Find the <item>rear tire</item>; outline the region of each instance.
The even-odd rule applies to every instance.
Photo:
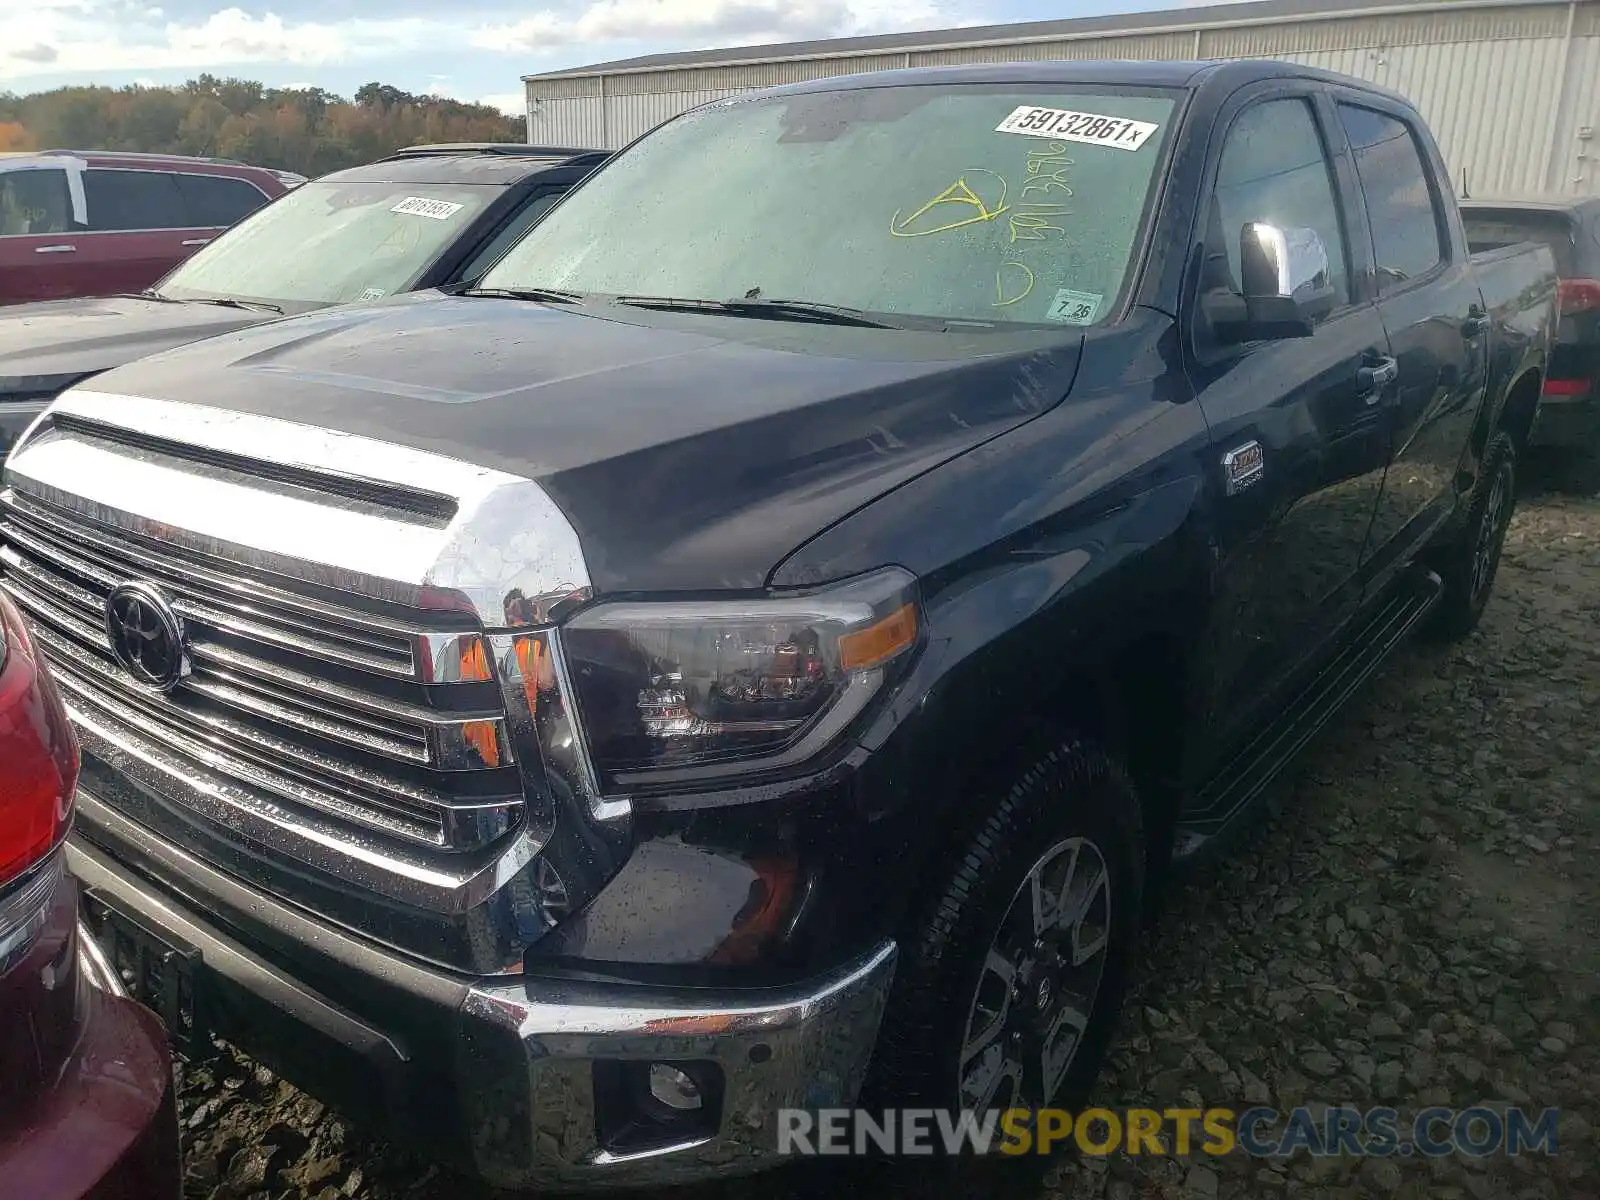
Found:
[[[1435,557],[1434,564],[1444,583],[1443,596],[1428,629],[1437,640],[1456,641],[1468,636],[1478,625],[1491,594],[1516,499],[1516,449],[1509,435],[1500,431],[1491,438],[1483,457],[1483,468],[1469,503],[1466,521]]]
[[[1145,863],[1140,802],[1123,772],[1099,751],[1071,742],[1035,761],[1006,792],[979,808],[985,814],[959,842],[941,878],[902,945],[893,990],[867,1090],[867,1106],[983,1110],[1036,1105],[1081,1109],[1103,1062],[1140,938]],[[1020,1160],[999,1155],[960,1164],[967,1184],[993,1178],[1001,1160],[1031,1175],[1049,1161],[1035,1153]]]

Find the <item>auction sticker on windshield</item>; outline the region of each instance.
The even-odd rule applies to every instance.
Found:
[[[422,198],[409,197],[392,207],[391,212],[422,216],[440,220],[447,220],[463,208],[462,204]]]
[[[1136,152],[1160,126],[1155,123],[1075,111],[1024,105],[1017,108],[996,127],[996,131],[1036,137],[1106,146]]]
[[[1048,320],[1070,324],[1084,325],[1093,324],[1099,312],[1104,297],[1098,293],[1081,292],[1069,289],[1060,289],[1046,314]]]

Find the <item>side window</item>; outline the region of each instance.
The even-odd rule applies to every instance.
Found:
[[[86,171],[85,187],[89,226],[92,231],[124,231],[181,228],[187,227],[186,215],[174,174],[151,171],[96,169]]]
[[[48,235],[69,232],[71,228],[71,204],[66,172],[60,169],[31,169],[0,172],[0,236]]]
[[[523,207],[478,253],[474,254],[459,273],[461,279],[470,281],[480,276],[529,230],[566,193],[564,189],[550,190],[536,196]]]
[[[1241,292],[1240,232],[1248,222],[1264,222],[1284,228],[1310,228],[1320,235],[1328,255],[1328,283],[1335,290],[1335,307],[1347,305],[1351,298],[1345,242],[1331,170],[1310,104],[1305,98],[1264,101],[1245,110],[1230,127],[1220,158],[1208,234],[1208,277],[1204,286]]]
[[[196,227],[227,227],[242,219],[266,203],[267,197],[258,189],[242,180],[218,175],[178,174],[175,179],[186,205],[188,216],[187,224]]]
[[[1404,281],[1426,274],[1444,258],[1437,209],[1416,137],[1406,123],[1388,115],[1359,106],[1339,104],[1340,118],[1354,156],[1370,219],[1380,293],[1403,285]]]

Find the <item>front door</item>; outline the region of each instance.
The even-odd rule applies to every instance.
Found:
[[[1326,247],[1337,307],[1308,337],[1228,346],[1211,337],[1197,311],[1192,372],[1213,439],[1215,572],[1214,601],[1200,660],[1200,720],[1208,735],[1194,767],[1203,777],[1222,764],[1277,705],[1357,606],[1360,597],[1359,564],[1387,461],[1387,433],[1370,375],[1389,355],[1382,320],[1360,282],[1364,260],[1348,232],[1333,144],[1309,95],[1277,89],[1244,105],[1233,119],[1218,156],[1201,287],[1240,292],[1240,231],[1250,221],[1315,230]]]
[[[26,167],[0,170],[0,305],[73,296],[71,264],[77,253],[78,239],[68,171],[60,165],[37,166],[30,163]]]
[[[1362,95],[1359,103],[1341,97],[1335,107],[1350,148],[1368,213],[1379,308],[1398,368],[1397,380],[1385,393],[1383,405],[1393,452],[1365,554],[1363,572],[1377,591],[1422,549],[1453,505],[1458,474],[1485,393],[1488,337],[1479,307],[1481,298],[1464,245],[1453,245],[1443,206],[1454,201],[1439,194],[1442,164],[1429,169],[1429,153],[1403,111]]]

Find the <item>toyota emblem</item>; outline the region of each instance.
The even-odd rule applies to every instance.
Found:
[[[105,606],[105,627],[111,649],[118,662],[141,685],[164,692],[172,690],[190,671],[182,621],[160,590],[146,583],[134,582],[118,586],[108,595]]]

